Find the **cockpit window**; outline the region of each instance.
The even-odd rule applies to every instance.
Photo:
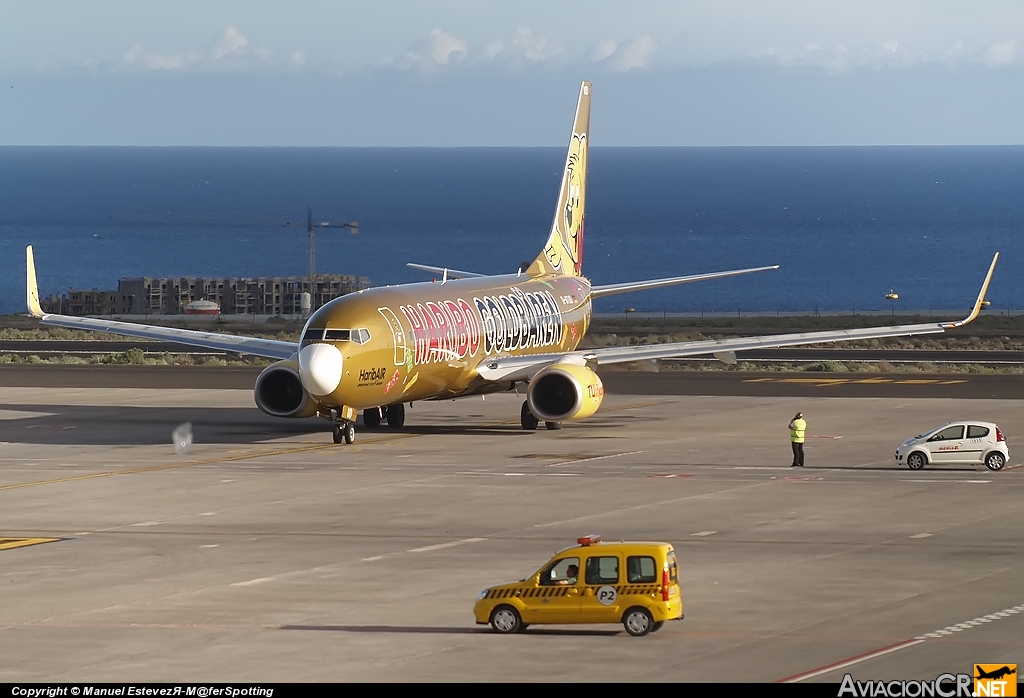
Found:
[[[302,337],[300,344],[303,347],[313,342],[322,341],[324,332],[324,328],[309,328]]]
[[[314,342],[329,342],[352,341],[358,344],[364,344],[370,340],[370,332],[364,328],[352,330],[348,329],[336,329],[310,328],[305,333],[300,344],[303,347]]]
[[[324,336],[324,340],[329,341],[349,341],[351,336],[351,331],[347,329],[326,329]]]

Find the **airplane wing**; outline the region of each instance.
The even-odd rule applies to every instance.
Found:
[[[591,297],[596,298],[635,291],[654,289],[669,286],[734,276],[763,271],[779,269],[778,265],[767,266],[729,271],[658,279],[635,282],[630,282],[595,286],[591,287]]]
[[[483,277],[488,275],[483,274],[440,267],[411,263],[407,263],[407,267],[423,271],[427,271],[432,273],[443,274],[450,279],[473,278]]]
[[[595,366],[637,361],[712,355],[727,363],[735,363],[735,351],[854,340],[941,333],[966,325],[977,317],[985,303],[985,298],[999,255],[995,253],[978,296],[968,316],[959,321],[864,328],[724,339],[580,350],[569,353],[498,358],[482,363],[478,370],[479,375],[486,380],[527,380],[546,366],[560,361]]]
[[[27,264],[27,302],[30,313],[39,319],[42,324],[82,330],[100,331],[153,340],[168,341],[205,348],[258,356],[274,359],[289,359],[298,349],[297,343],[275,340],[210,332],[171,328],[102,319],[43,313],[39,299],[32,246],[26,248]]]

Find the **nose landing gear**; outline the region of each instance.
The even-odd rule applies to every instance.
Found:
[[[355,439],[355,424],[349,421],[343,421],[343,422],[336,424],[333,431],[333,439],[335,444],[341,444],[343,439],[346,444],[352,444]]]

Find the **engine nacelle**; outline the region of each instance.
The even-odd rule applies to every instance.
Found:
[[[266,414],[276,417],[299,418],[312,416],[317,413],[318,405],[309,395],[303,387],[299,378],[298,365],[296,358],[277,362],[264,369],[258,377],[254,389],[254,397],[257,407]]]
[[[527,397],[530,410],[539,419],[545,421],[560,421],[585,418],[595,413],[603,400],[604,390],[603,383],[595,372],[585,366],[566,363],[557,363],[543,369],[532,378],[528,386]]]

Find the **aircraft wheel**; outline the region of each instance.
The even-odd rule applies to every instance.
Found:
[[[403,402],[387,406],[386,415],[388,426],[393,429],[398,429],[404,426],[405,420],[405,407]]]
[[[536,430],[539,424],[539,420],[531,412],[527,401],[524,401],[521,411],[521,424],[523,429],[531,431]]]
[[[562,428],[561,423],[556,421],[545,421],[545,425],[548,430],[558,430]]]
[[[333,429],[333,440],[335,444],[341,444],[343,438],[341,425],[336,424]]]
[[[376,429],[380,427],[381,423],[381,412],[380,408],[371,408],[363,410],[363,422],[366,429]]]
[[[342,429],[345,443],[350,445],[354,442],[355,438],[355,425],[351,422],[347,422]]]

